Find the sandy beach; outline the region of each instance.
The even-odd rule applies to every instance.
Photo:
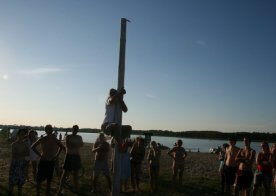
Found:
[[[211,179],[219,181],[217,155],[208,153],[188,152],[188,156],[186,160],[185,166],[184,177],[184,184],[185,182],[185,178],[194,177],[204,178]],[[0,181],[1,189],[7,189],[8,179],[8,175],[10,160],[10,144],[2,141],[0,144],[0,166],[1,170],[0,177]],[[81,151],[81,156],[83,164],[85,167],[85,174],[80,178],[88,183],[83,188],[86,192],[90,190],[92,170],[93,168],[94,159],[93,155],[91,151],[92,144],[86,143],[85,144]],[[164,173],[170,175],[171,173],[172,160],[167,154],[168,150],[162,150],[161,161],[161,166],[160,173]],[[143,169],[142,176],[142,184],[148,184],[149,175],[148,174],[148,168],[149,164],[147,160],[144,160],[142,168]],[[33,183],[27,182],[26,183],[23,188],[24,189],[33,192],[35,191]],[[62,152],[60,156],[60,162],[62,165],[65,152]],[[53,188],[57,188],[57,180],[55,177],[53,184]],[[147,150],[146,155],[147,157]]]

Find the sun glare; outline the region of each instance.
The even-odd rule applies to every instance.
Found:
[[[4,75],[1,77],[5,80],[7,80],[9,78],[8,75]]]

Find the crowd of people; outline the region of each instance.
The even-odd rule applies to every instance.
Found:
[[[46,135],[42,137],[38,138],[36,132],[31,129],[20,129],[17,134],[17,139],[12,144],[12,157],[9,174],[9,193],[12,194],[15,185],[18,189],[18,195],[21,195],[23,186],[26,181],[31,181],[29,178],[29,173],[32,173],[32,182],[36,184],[36,191],[37,195],[41,195],[41,184],[46,180],[46,195],[50,195],[51,189],[51,184],[54,176],[54,172],[59,158],[59,154],[63,151],[65,152],[64,160],[62,165],[62,171],[58,177],[59,186],[57,192],[58,195],[62,195],[64,184],[69,174],[72,174],[74,191],[79,192],[79,172],[83,167],[80,154],[80,150],[83,145],[82,137],[78,133],[79,128],[76,124],[72,128],[72,134],[67,135],[63,141],[57,138],[51,125],[45,125],[45,131]],[[98,181],[99,175],[103,174],[107,181],[109,191],[112,192],[112,165],[110,165],[110,152],[117,143],[120,153],[121,171],[120,175],[121,181],[121,191],[140,191],[140,183],[142,163],[146,157],[149,163],[149,177],[150,191],[153,192],[157,190],[160,165],[161,150],[158,146],[156,141],[151,141],[147,157],[144,137],[137,137],[134,142],[127,138],[123,139],[119,144],[114,140],[108,142],[105,134],[101,132],[92,147],[92,154],[94,154],[94,160],[92,186],[92,193],[97,193]],[[187,156],[186,150],[182,147],[182,141],[178,140],[174,148],[167,152],[173,159],[173,183],[176,184],[176,177],[179,176],[179,183],[182,184],[182,180],[184,167],[184,161]],[[29,172],[29,165],[32,165],[32,172]],[[131,184],[131,190],[129,186]]]
[[[66,180],[69,174],[72,174],[75,191],[79,191],[79,172],[83,167],[80,154],[80,150],[83,145],[82,137],[78,134],[79,128],[76,124],[72,128],[72,133],[66,136],[63,141],[57,138],[51,125],[45,125],[45,131],[46,135],[40,138],[37,137],[37,133],[31,129],[20,129],[17,134],[17,139],[12,144],[12,157],[9,174],[9,190],[11,195],[15,186],[17,186],[19,196],[22,192],[22,188],[25,182],[32,180],[36,185],[37,195],[40,195],[40,189],[42,181],[46,181],[46,195],[49,195],[54,172],[59,166],[58,159],[60,152],[65,151],[65,156],[62,166],[62,171],[55,171],[60,174],[57,175],[59,184],[57,192],[60,196]],[[142,162],[146,159],[148,162],[150,192],[155,192],[158,188],[158,182],[160,167],[161,150],[158,146],[156,141],[151,141],[147,152],[144,138],[138,136],[133,142],[128,138],[123,139],[119,142],[113,138],[109,143],[105,134],[101,132],[92,147],[91,155],[94,155],[93,177],[92,180],[92,193],[97,193],[98,181],[99,176],[102,175],[106,178],[109,192],[112,192],[112,176],[114,169],[113,164],[110,164],[110,157],[113,161],[112,153],[114,146],[117,145],[120,153],[121,171],[121,191],[140,191],[140,183],[142,171]],[[223,143],[222,150],[219,154],[219,170],[221,177],[221,190],[224,195],[239,195],[243,192],[247,196],[252,192],[253,196],[257,195],[260,187],[263,186],[265,191],[265,195],[270,195],[270,190],[272,186],[273,176],[273,170],[276,170],[276,144],[271,149],[266,141],[261,143],[262,151],[258,153],[250,147],[250,138],[244,137],[244,145],[241,149],[236,146],[236,137],[229,137],[229,143]],[[173,162],[172,167],[172,184],[182,184],[183,173],[185,160],[188,154],[182,146],[182,140],[177,140],[174,147],[168,151],[168,156],[172,157]],[[32,168],[32,172],[28,171]]]
[[[219,170],[221,177],[221,191],[226,195],[232,195],[233,191],[235,196],[243,192],[245,196],[249,196],[252,190],[253,196],[256,196],[258,192],[260,187],[264,187],[265,196],[269,196],[271,187],[273,183],[273,170],[276,170],[276,143],[271,149],[266,141],[261,143],[262,151],[256,155],[256,151],[250,147],[250,140],[248,137],[244,137],[244,145],[241,149],[236,146],[237,139],[234,137],[229,137],[229,144],[223,144],[222,150],[219,154]],[[252,167],[256,165],[256,168]]]
[[[78,135],[79,128],[77,124],[72,127],[72,134],[66,134],[63,143],[61,133],[57,139],[57,133],[53,133],[53,129],[51,125],[46,125],[45,130],[46,136],[39,138],[34,130],[21,129],[18,131],[16,141],[12,143],[12,157],[9,174],[9,193],[12,194],[14,186],[18,187],[18,195],[21,195],[25,180],[29,180],[29,176],[28,167],[32,164],[32,177],[36,184],[36,189],[37,195],[40,195],[41,183],[46,180],[46,195],[50,195],[52,178],[55,170],[60,184],[56,194],[62,195],[65,182],[69,174],[73,175],[73,183],[75,191],[79,193],[79,172],[83,167],[80,154],[80,150],[83,145],[82,137]],[[109,159],[111,152],[118,151],[120,159],[120,191],[129,191],[129,181],[133,192],[140,191],[141,171],[142,163],[145,158],[146,149],[145,140],[141,137],[137,137],[134,142],[130,142],[130,136],[131,126],[125,126],[121,125],[121,120],[117,114],[119,107],[121,111],[125,112],[129,111],[122,97],[127,93],[124,89],[118,90],[110,89],[109,93],[105,106],[105,117],[101,127],[102,131],[92,146],[92,153],[94,156],[94,160],[92,184],[92,193],[97,193],[98,179],[101,174],[105,177],[110,193],[112,190],[112,174],[115,168],[115,157],[110,156],[113,161],[109,166]],[[271,186],[273,177],[272,171],[276,169],[276,144],[271,150],[267,142],[261,143],[262,151],[256,155],[256,151],[250,147],[250,142],[249,138],[244,138],[244,147],[240,148],[236,147],[236,137],[231,137],[228,144],[224,144],[222,150],[219,155],[219,170],[221,178],[221,188],[224,195],[231,195],[233,189],[236,196],[243,190],[246,196],[250,195],[252,184],[253,181],[253,196],[257,195],[258,190],[260,186],[264,186],[265,190],[265,195],[269,196]],[[172,183],[182,185],[183,179],[184,164],[185,160],[188,155],[186,151],[182,146],[182,140],[177,140],[174,147],[168,151],[168,156],[172,157],[173,162],[172,167]],[[155,141],[151,141],[148,152],[147,158],[148,162],[150,191],[153,192],[158,189],[158,182],[160,167],[161,150]],[[59,164],[59,155],[61,151],[65,151],[65,157],[61,172]],[[256,159],[257,170],[253,174],[253,166]],[[109,143],[106,138],[106,134],[113,140]]]

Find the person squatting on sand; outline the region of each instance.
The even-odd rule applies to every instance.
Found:
[[[158,181],[160,166],[160,162],[161,152],[157,145],[157,144],[155,141],[151,141],[150,149],[148,155],[147,160],[148,158],[149,164],[149,168],[150,182],[151,192],[157,190],[158,186]]]
[[[183,143],[182,140],[177,140],[176,145],[176,146],[172,148],[172,149],[168,151],[168,155],[172,157],[173,159],[173,184],[175,185],[177,175],[179,175],[179,184],[182,185],[182,181],[184,168],[184,162],[187,156],[188,155],[186,151],[182,146]]]
[[[27,131],[26,129],[19,129],[18,133],[17,134],[17,140],[11,144],[12,153],[12,157],[10,166],[9,175],[9,195],[12,195],[14,186],[18,186],[18,195],[22,195],[22,187],[25,182],[26,176],[26,170],[27,162],[24,158],[29,155],[29,149],[25,141],[24,140],[25,135]]]
[[[70,172],[74,172],[73,173],[74,184],[76,191],[78,191],[79,179],[78,175],[79,171],[82,167],[80,155],[80,148],[83,147],[83,141],[81,136],[77,134],[79,130],[79,129],[78,125],[74,125],[72,128],[72,134],[66,136],[65,140],[66,152],[63,168],[63,171],[58,192],[58,194],[61,194],[64,183],[67,177],[70,173]]]
[[[32,145],[32,149],[40,158],[40,160],[38,166],[37,179],[36,177],[37,185],[36,187],[37,195],[40,195],[40,191],[41,183],[45,180],[47,180],[46,191],[46,195],[49,195],[50,193],[51,184],[53,176],[55,164],[55,161],[58,157],[61,151],[61,150],[65,150],[65,148],[61,142],[57,139],[53,133],[53,129],[51,125],[47,124],[45,127],[46,136],[43,137],[38,140]],[[37,148],[38,145],[42,146],[41,147],[41,153]]]
[[[251,185],[253,180],[253,174],[252,167],[255,159],[256,151],[250,147],[250,142],[249,138],[245,137],[244,140],[244,147],[241,149],[239,151],[235,159],[239,166],[238,170],[236,174],[235,185],[234,184],[235,190],[235,195],[237,196],[239,195],[239,191],[244,190],[245,192],[245,196],[249,196],[250,194]]]
[[[142,172],[141,168],[142,164],[143,159],[144,161],[145,154],[144,139],[140,137],[138,137],[134,143],[130,151],[131,172],[131,183],[133,191],[137,191],[136,190],[140,191],[140,176]]]
[[[269,196],[270,194],[270,190],[272,182],[272,169],[273,171],[272,162],[272,155],[270,152],[269,146],[267,142],[263,142],[261,143],[262,151],[258,153],[256,161],[257,167],[256,171],[255,172],[254,181],[253,192],[253,196],[256,196],[258,191],[258,188],[263,185],[265,189],[265,196]]]
[[[110,191],[112,190],[111,183],[111,179],[109,170],[108,159],[108,154],[110,150],[110,146],[108,142],[106,142],[105,138],[104,133],[100,133],[94,145],[93,144],[92,152],[95,153],[95,159],[93,177],[93,188],[92,193],[96,193],[97,191],[96,189],[99,175],[102,173],[106,178],[108,185],[108,187]]]
[[[239,148],[235,146],[237,141],[236,137],[233,137],[233,136],[229,138],[229,146],[226,150],[225,157],[224,163],[225,161],[224,169],[226,184],[226,193],[227,195],[231,195],[231,186],[233,186],[235,181],[236,173],[238,169],[238,165],[236,161],[236,157],[240,149]]]
[[[219,153],[218,159],[219,161],[219,172],[221,180],[220,183],[221,181],[221,192],[224,193],[225,193],[225,180],[224,165],[225,154],[226,150],[229,146],[227,143],[224,143],[220,152]]]

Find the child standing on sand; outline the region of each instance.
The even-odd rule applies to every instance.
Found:
[[[155,191],[157,189],[158,181],[160,166],[160,162],[161,152],[157,145],[157,144],[154,140],[153,142],[152,140],[151,145],[147,159],[148,159],[150,163],[149,172],[150,176],[150,180],[151,192]]]
[[[26,162],[25,157],[29,155],[29,149],[24,139],[26,131],[25,129],[20,129],[17,134],[17,140],[11,144],[12,152],[12,158],[9,173],[9,194],[12,195],[13,189],[16,184],[18,187],[18,195],[22,195],[22,187],[25,182],[27,161]]]
[[[182,140],[178,140],[177,139],[176,146],[169,151],[168,154],[170,156],[173,158],[173,184],[175,184],[177,175],[179,175],[179,184],[182,185],[182,180],[184,168],[184,160],[185,160],[187,156],[187,152],[186,151],[182,146],[183,143]]]

